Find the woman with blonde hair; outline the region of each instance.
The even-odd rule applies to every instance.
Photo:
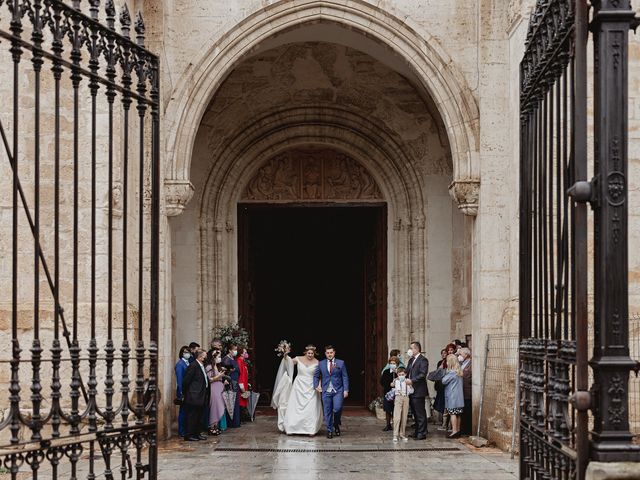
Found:
[[[446,357],[446,373],[442,379],[442,383],[445,388],[445,411],[450,415],[452,426],[452,432],[447,438],[458,438],[461,434],[460,429],[461,417],[464,410],[463,373],[460,364],[456,355],[451,354]]]

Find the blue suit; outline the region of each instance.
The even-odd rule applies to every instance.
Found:
[[[184,376],[189,364],[185,360],[181,359],[175,364],[175,372],[177,385],[176,390],[176,398],[181,399],[184,397],[182,387]],[[183,438],[186,434],[186,411],[182,404],[179,410],[178,420],[178,424],[179,436]]]
[[[325,421],[328,432],[334,432],[334,425],[339,427],[341,424],[341,417],[344,398],[344,393],[349,391],[349,380],[346,367],[344,361],[337,359],[333,359],[333,367],[330,374],[328,359],[320,361],[314,373],[314,380],[313,385],[316,389],[320,384],[322,387],[322,399]]]

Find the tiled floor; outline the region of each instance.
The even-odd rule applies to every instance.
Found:
[[[330,440],[325,438],[323,430],[317,437],[287,436],[277,432],[275,417],[258,417],[256,422],[245,424],[239,429],[227,431],[221,436],[197,443],[174,440],[162,443],[159,455],[160,480],[172,480],[178,478],[231,478],[235,480],[250,479],[347,479],[351,480],[368,479],[504,480],[517,478],[517,460],[510,460],[510,456],[494,449],[475,449],[463,441],[446,439],[441,432],[431,432],[426,441],[393,444],[391,435],[381,431],[383,423],[371,416],[349,416],[343,419],[343,436]]]

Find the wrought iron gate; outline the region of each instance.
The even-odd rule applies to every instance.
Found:
[[[2,344],[0,371],[0,460],[13,479],[25,470],[35,478],[156,477],[157,370],[159,247],[159,59],[144,48],[145,27],[141,15],[132,23],[126,4],[117,15],[113,0],[73,0],[68,4],[60,0],[0,0],[0,131],[2,138],[0,160],[0,336]],[[133,23],[135,39],[129,38]]]
[[[640,456],[629,431],[627,390],[629,371],[637,365],[629,359],[628,338],[627,192],[627,48],[629,28],[637,24],[628,0],[592,0],[591,23],[586,0],[538,0],[531,18],[521,67],[520,218],[520,404],[521,479],[583,479],[588,461],[637,460]],[[588,182],[587,127],[587,46],[589,29],[594,37],[594,177]],[[587,295],[589,274],[587,202],[593,210],[594,347],[592,359],[588,361],[589,300]],[[593,430],[589,432],[589,408],[593,415]],[[589,388],[589,364],[593,371],[593,385]]]

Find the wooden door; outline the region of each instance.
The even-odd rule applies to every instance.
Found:
[[[369,404],[375,397],[381,395],[382,391],[379,381],[380,373],[386,362],[387,351],[386,306],[387,288],[386,277],[386,205],[377,209],[370,242],[366,246],[364,272],[365,295],[364,300],[365,304],[364,308],[365,316],[364,326],[365,352],[365,405]]]

